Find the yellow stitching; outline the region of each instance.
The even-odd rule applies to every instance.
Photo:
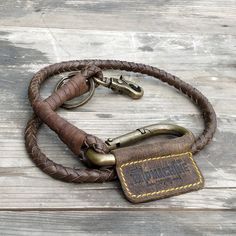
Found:
[[[179,190],[189,188],[198,185],[202,183],[202,177],[192,157],[192,153],[190,152],[185,152],[187,153],[182,153],[173,155],[161,156],[162,157],[149,158],[144,160],[136,161],[129,162],[122,165],[121,166],[119,169],[120,169],[121,176],[124,183],[126,189],[129,195],[134,198],[139,198],[152,195],[155,195],[172,191],[177,190]],[[152,160],[156,160],[163,159],[171,157],[180,156],[187,155],[185,154],[189,155],[189,157],[191,160],[199,178],[199,181],[195,183],[187,185],[174,188],[167,189],[154,192],[147,193],[138,195],[132,194],[130,190],[129,189],[124,176],[122,168],[129,165],[146,162]]]

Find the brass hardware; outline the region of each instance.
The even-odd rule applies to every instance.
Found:
[[[118,148],[124,147],[137,142],[153,136],[165,134],[172,134],[178,136],[182,136],[190,132],[190,131],[183,127],[177,125],[169,124],[154,124],[152,125],[146,126],[138,129],[129,133],[125,134],[113,139],[109,138],[105,141],[106,144],[109,150],[110,151],[111,151]],[[86,153],[86,157],[94,164],[100,166],[104,166],[115,165],[115,157],[112,153],[104,154],[98,153],[92,149],[90,149],[92,148],[88,149]]]
[[[94,94],[96,86],[95,85],[95,81],[97,85],[102,85],[105,87],[111,88],[113,91],[118,92],[122,94],[125,94],[134,99],[138,99],[142,97],[144,93],[143,89],[138,85],[130,81],[126,80],[121,76],[119,77],[121,78],[113,78],[103,77],[103,79],[92,77],[88,79],[89,85],[89,89],[88,93],[86,93],[85,97],[81,99],[79,98],[75,98],[65,102],[62,106],[64,108],[68,109],[72,109],[83,105],[89,101],[92,97]],[[79,72],[75,71],[70,73],[66,76],[61,79],[57,84],[54,91],[56,91],[61,87],[77,73]]]
[[[86,151],[86,152],[85,156],[94,164],[98,166],[110,166],[115,165],[115,159],[114,155],[110,153],[106,154],[97,153],[97,152],[90,148]]]
[[[144,90],[138,85],[130,81],[124,79],[123,76],[120,76],[120,78],[113,78],[103,77],[102,81],[100,78],[93,77],[95,78],[92,78],[100,85],[110,88],[114,91],[122,94],[126,94],[127,95],[133,99],[138,99],[142,97],[144,93]]]

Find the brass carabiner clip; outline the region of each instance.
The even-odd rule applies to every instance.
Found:
[[[110,152],[111,151],[115,149],[123,147],[128,146],[137,142],[153,136],[167,134],[172,134],[180,137],[189,133],[190,133],[190,131],[183,127],[177,125],[169,124],[155,124],[147,126],[138,129],[129,133],[125,134],[113,139],[109,138],[105,142]],[[108,166],[115,165],[115,158],[113,154],[112,153],[104,154],[98,153],[94,151],[94,150],[90,148],[85,153],[90,162],[98,166]]]

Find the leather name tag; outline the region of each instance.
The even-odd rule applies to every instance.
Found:
[[[204,184],[204,179],[190,152],[185,152],[185,153],[141,159],[133,161],[126,161],[119,159],[116,168],[123,190],[128,200],[134,203],[138,203],[158,199],[164,198],[200,189]]]

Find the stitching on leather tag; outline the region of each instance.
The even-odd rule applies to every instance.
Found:
[[[187,192],[197,190],[203,187],[204,181],[203,177],[192,156],[191,152],[176,154],[151,158],[135,161],[130,161],[117,166],[117,170],[119,178],[126,196],[130,201],[135,203],[149,201],[151,200],[169,197],[174,195],[178,195]]]

